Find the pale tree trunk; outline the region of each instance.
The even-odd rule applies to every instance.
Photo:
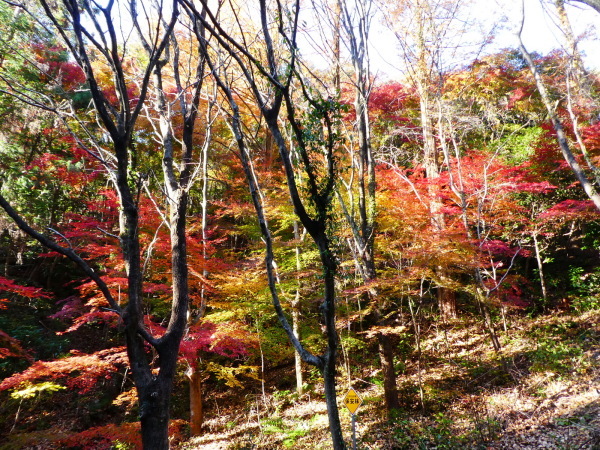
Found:
[[[435,137],[434,109],[432,105],[434,99],[432,91],[439,95],[439,87],[436,88],[434,66],[435,61],[431,60],[432,49],[428,48],[426,37],[428,23],[431,19],[429,2],[420,3],[417,13],[416,50],[417,61],[414,76],[419,97],[420,107],[421,126],[423,138],[423,161],[426,177],[432,179],[438,178],[440,174],[439,153]],[[439,310],[443,320],[456,318],[457,314],[456,303],[456,295],[454,291],[442,285],[440,281],[437,287],[437,297]],[[443,234],[446,227],[444,215],[441,211],[442,203],[438,197],[439,187],[431,182],[429,189],[431,223],[435,233]],[[436,273],[439,280],[443,280],[446,276],[447,270],[441,266],[436,268]]]
[[[544,301],[544,309],[546,304],[547,298],[547,292],[544,274],[543,267],[543,261],[541,255],[541,251],[540,246],[538,240],[538,233],[537,229],[533,234],[534,247],[535,251],[536,260],[538,268],[540,279],[540,283],[542,292],[542,296]]]
[[[460,160],[460,153],[459,146],[456,140],[454,128],[450,119],[443,121],[442,105],[440,101],[438,125],[441,146],[448,169],[449,181],[449,187],[457,197],[466,236],[470,242],[474,237],[471,229],[472,225],[468,217],[468,210],[467,195],[464,187],[462,166]],[[494,350],[499,353],[501,347],[494,326],[488,303],[490,291],[486,286],[476,251],[473,256],[474,275],[476,286],[474,295],[478,308],[483,319],[485,328],[490,336]],[[488,191],[487,186],[487,177],[483,181],[486,187],[478,194],[477,203],[477,217],[475,221],[476,236],[478,241],[482,242],[486,239],[485,232],[481,227],[482,206],[485,202]],[[451,140],[456,161],[456,171],[453,170],[450,163],[451,155],[446,143],[447,139]],[[445,132],[444,121],[450,130]],[[442,302],[439,307],[442,309]]]
[[[299,245],[302,237],[299,230],[299,225],[297,221],[294,221],[294,237],[297,243],[295,250],[296,259],[297,281],[296,295],[291,305],[292,313],[292,323],[293,333],[296,339],[300,340],[299,323],[300,325],[300,304],[302,284],[300,274],[301,267],[300,250]],[[295,362],[296,384],[296,391],[300,397],[303,393],[302,359],[299,352],[294,348]]]
[[[578,119],[575,113],[576,109],[574,106],[580,106],[594,102],[591,81],[583,63],[582,57],[577,45],[577,41],[574,35],[569,18],[564,5],[564,0],[555,0],[555,4],[560,20],[560,26],[565,38],[567,50],[569,55],[569,68],[566,75],[567,91],[567,108],[572,125],[573,132],[578,146],[589,170],[597,186],[600,185],[600,172],[588,152],[580,131]]]
[[[537,89],[546,108],[556,134],[558,143],[564,158],[577,178],[589,199],[593,202],[596,208],[600,211],[600,197],[595,186],[591,183],[573,154],[571,150],[561,121],[549,96],[544,83],[540,75],[530,54],[526,49],[521,38],[523,23],[521,23],[521,28],[518,33],[520,45],[520,50],[530,69],[535,81]],[[524,22],[524,12],[522,16]]]
[[[296,388],[296,391],[299,396],[303,395],[303,384],[302,363],[302,359],[300,354],[295,348],[294,352],[295,362]],[[300,317],[299,300],[299,295],[300,291],[298,290],[296,295],[296,299],[293,301],[291,306],[292,310],[292,321],[293,333],[296,338],[299,339],[301,338],[299,330]]]
[[[334,13],[334,27],[340,27],[340,21],[346,36],[346,41],[353,65],[354,107],[356,114],[356,122],[355,126],[358,144],[358,152],[350,151],[352,162],[352,175],[356,173],[356,195],[352,191],[355,187],[350,183],[346,184],[351,204],[357,198],[358,210],[355,216],[352,212],[355,205],[346,206],[342,196],[338,195],[346,218],[353,234],[354,242],[351,246],[355,262],[365,283],[373,282],[378,278],[375,263],[376,204],[376,189],[375,166],[371,143],[371,130],[369,114],[369,99],[371,88],[371,80],[369,50],[368,44],[370,27],[372,2],[368,1],[356,5],[356,11],[350,12],[346,1],[339,0]],[[388,416],[392,418],[394,410],[399,409],[396,374],[394,366],[394,348],[391,337],[384,333],[377,333],[378,354],[382,371],[385,403]],[[376,325],[384,327],[383,299],[379,298],[376,288],[372,287],[368,292],[369,300],[375,311]],[[339,40],[339,31],[335,32]]]
[[[341,0],[334,0],[333,29],[333,51],[334,71],[333,84],[336,97],[341,93],[341,69],[340,52],[341,30]]]
[[[565,0],[555,0],[555,4],[559,18],[562,31],[565,37],[566,42],[570,59],[571,59],[575,77],[579,85],[586,83],[585,79],[587,75],[577,44],[564,4]]]

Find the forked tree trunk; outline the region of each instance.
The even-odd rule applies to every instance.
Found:
[[[178,342],[169,339],[157,348],[159,356],[159,367],[158,374],[153,374],[148,359],[144,342],[137,334],[135,328],[127,327],[125,332],[127,341],[127,352],[138,397],[142,442],[144,450],[167,450],[169,446],[168,426],[169,422],[170,398],[176,364]]]
[[[92,141],[94,132],[82,133],[82,141],[92,143],[83,147],[102,162],[109,173],[119,197],[119,237],[127,280],[127,303],[123,307],[114,299],[105,282],[71,247],[63,247],[29,227],[0,196],[0,204],[24,231],[46,246],[70,258],[94,281],[114,312],[120,315],[124,326],[128,357],[138,395],[143,446],[148,450],[168,450],[169,404],[179,345],[183,335],[188,305],[185,222],[190,174],[191,147],[184,145],[180,178],[176,179],[173,163],[173,154],[164,148],[165,183],[169,190],[173,284],[171,313],[167,330],[160,339],[153,338],[144,325],[143,288],[144,277],[142,269],[139,233],[139,199],[142,175],[138,173],[139,150],[133,142],[138,117],[146,105],[151,72],[160,73],[165,48],[172,37],[178,15],[178,1],[159,6],[163,21],[154,30],[152,42],[147,42],[140,31],[141,44],[149,51],[145,68],[139,67],[145,75],[138,82],[135,102],[131,97],[129,90],[131,83],[123,66],[126,44],[119,40],[119,29],[113,21],[115,2],[109,2],[103,6],[74,1],[54,2],[39,0],[45,15],[45,23],[56,28],[58,34],[85,75],[97,122],[110,137],[112,156],[106,156],[107,145]],[[92,60],[101,59],[103,77],[109,69],[108,79],[112,79],[117,100],[116,104],[107,99],[97,78],[99,74]],[[130,17],[124,19],[140,30],[137,20],[137,1],[128,2]],[[155,373],[147,354],[148,346],[158,353],[158,373]],[[87,37],[102,33],[103,38],[93,42]],[[104,148],[99,155],[95,153],[100,145]],[[40,103],[36,105],[48,110],[47,105]],[[62,114],[53,106],[50,110]],[[28,4],[21,5],[27,11]],[[185,124],[193,123],[194,117]]]

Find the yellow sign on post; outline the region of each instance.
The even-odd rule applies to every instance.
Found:
[[[356,392],[353,388],[350,388],[346,395],[344,399],[344,403],[345,405],[353,416],[357,410],[361,405],[363,401],[362,399]]]

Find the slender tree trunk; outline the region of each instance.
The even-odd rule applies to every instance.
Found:
[[[480,311],[481,314],[484,319],[484,323],[486,330],[489,335],[492,342],[492,346],[497,354],[501,351],[501,345],[496,332],[491,314],[489,307],[487,303],[487,297],[481,292],[481,288],[477,288],[476,296]]]
[[[417,319],[417,312],[414,307],[412,298],[408,298],[408,304],[415,337],[415,343],[417,351],[417,363],[418,379],[419,395],[421,407],[422,410],[425,411],[425,400],[422,379],[422,359],[421,336],[421,330],[419,321]],[[421,289],[421,301],[422,299],[422,287]]]
[[[568,15],[565,9],[564,2],[566,0],[555,0],[555,4],[563,33],[565,37],[566,42],[569,55],[570,56],[575,77],[578,87],[582,87],[582,84],[588,84],[585,79],[587,75],[577,44],[576,38],[575,38]]]
[[[521,39],[522,23],[518,35],[520,46],[520,50],[530,69],[536,83],[537,89],[546,108],[556,134],[558,143],[564,158],[577,178],[589,199],[593,202],[596,208],[600,211],[600,197],[594,185],[590,181],[582,168],[571,151],[562,123],[554,108],[553,104],[549,96],[544,83],[540,75],[530,54],[525,47]]]
[[[375,261],[376,201],[376,182],[375,165],[372,149],[369,110],[369,100],[372,83],[371,78],[368,39],[370,28],[372,2],[368,1],[362,2],[356,13],[350,11],[345,1],[339,0],[335,11],[334,24],[335,31],[339,38],[340,15],[343,27],[347,37],[347,44],[351,57],[354,70],[354,107],[356,114],[355,126],[358,144],[357,154],[351,153],[353,169],[357,174],[357,193],[358,210],[355,216],[343,205],[344,212],[353,234],[354,242],[351,246],[355,262],[365,283],[376,280],[377,276]],[[396,380],[396,374],[393,362],[394,354],[391,337],[383,334],[377,334],[378,350],[384,381],[384,393],[386,408],[389,417],[393,416],[393,410],[399,408]],[[372,288],[369,292],[369,302],[376,311],[376,326],[383,326],[382,299],[378,298],[377,290]],[[348,190],[351,201],[354,195],[353,186],[349,183]],[[340,194],[340,201],[344,202]],[[354,209],[352,204],[350,210]]]
[[[295,248],[296,264],[296,269],[298,273],[296,293],[295,297],[291,304],[292,310],[292,322],[293,332],[296,338],[300,341],[299,323],[300,325],[300,307],[301,291],[302,285],[300,275],[301,265],[299,244],[302,237],[299,230],[299,225],[297,221],[294,221],[293,227],[294,231],[294,238],[298,243]],[[300,353],[295,349],[294,351],[295,357],[296,391],[300,397],[303,393],[302,361]]]
[[[600,0],[572,0],[570,1],[576,2],[583,3],[593,8],[598,12],[600,13]]]
[[[327,215],[324,210],[317,211],[317,219],[313,219],[308,215],[300,197],[288,149],[278,126],[277,119],[268,112],[263,112],[272,135],[276,143],[283,162],[290,198],[300,221],[312,238],[319,251],[323,272],[323,300],[319,308],[325,325],[326,350],[319,357],[306,350],[294,332],[281,306],[274,269],[274,258],[272,237],[262,203],[258,182],[251,163],[243,134],[238,106],[230,89],[216,74],[216,80],[230,104],[232,111],[230,124],[240,152],[240,157],[257,216],[262,235],[265,243],[265,264],[273,305],[280,322],[294,348],[306,362],[318,368],[323,377],[332,445],[335,450],[345,450],[336,396],[335,363],[336,365],[338,340],[335,324],[335,278],[337,271],[337,264],[326,233],[327,227]],[[320,208],[327,208],[324,204]]]
[[[544,302],[544,309],[547,299],[547,292],[543,268],[543,262],[541,256],[541,252],[539,244],[537,237],[538,235],[537,231],[533,233],[533,237],[535,253],[537,263],[539,272],[541,289]]]
[[[298,287],[296,294],[296,297],[292,303],[291,307],[292,311],[292,324],[294,336],[298,339],[300,339],[299,325],[300,321],[300,312],[299,307],[300,295],[300,291]],[[295,357],[296,390],[297,393],[300,397],[303,393],[303,385],[302,364],[302,360],[299,352],[295,349],[294,353]]]
[[[196,368],[190,367],[188,376],[189,380],[190,410],[190,436],[197,436],[201,434],[204,417],[202,383],[201,372]]]

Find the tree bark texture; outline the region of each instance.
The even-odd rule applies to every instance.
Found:
[[[202,428],[204,417],[203,402],[202,379],[201,374],[197,368],[190,368],[190,372],[188,375],[189,380],[190,410],[190,436],[199,436],[202,432]]]
[[[394,412],[400,409],[396,379],[396,373],[394,365],[394,348],[391,337],[381,333],[377,335],[379,359],[381,363],[384,388],[384,395],[386,408],[389,417],[393,416]]]

